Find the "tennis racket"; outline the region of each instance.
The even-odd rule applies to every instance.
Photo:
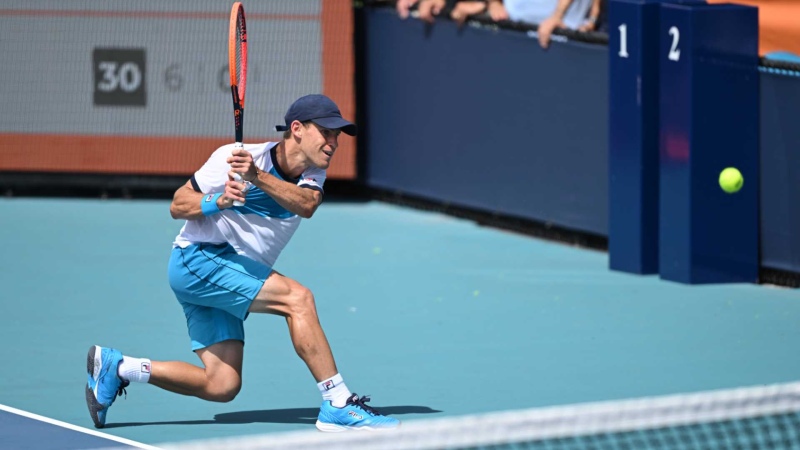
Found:
[[[247,37],[244,7],[241,2],[236,2],[232,5],[229,27],[229,71],[233,104],[235,131],[235,149],[243,149],[243,121],[247,74]],[[243,181],[242,176],[236,173],[235,181]],[[233,205],[242,206],[243,202],[235,201]],[[250,187],[248,182],[246,189]]]

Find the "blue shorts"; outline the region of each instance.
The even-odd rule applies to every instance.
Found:
[[[230,339],[244,341],[243,321],[247,318],[249,307],[272,271],[270,267],[244,256],[237,254],[234,248],[227,244],[201,244],[192,244],[185,248],[175,247],[172,252],[168,269],[170,286],[184,310],[193,351]]]

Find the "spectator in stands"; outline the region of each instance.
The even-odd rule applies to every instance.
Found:
[[[538,25],[538,37],[541,48],[548,48],[552,33],[557,29],[569,29],[585,32],[597,30],[602,9],[601,0],[397,0],[396,7],[399,16],[404,19],[408,17],[411,9],[416,5],[420,19],[433,24],[434,18],[449,9],[451,19],[461,25],[470,17],[486,13],[495,22],[510,20]]]
[[[466,1],[460,1],[455,4],[451,12],[451,18],[458,23],[461,24],[470,16],[486,13],[493,21],[497,22],[509,19],[509,16],[501,0],[474,1],[468,0]]]
[[[495,0],[477,1],[468,0],[457,2],[452,9],[451,18],[460,24],[464,22],[468,17],[484,13],[488,15],[495,21],[510,20],[538,25],[539,42],[542,48],[548,48],[552,33],[558,28],[587,32],[596,30],[601,12],[601,0]]]
[[[402,19],[406,19],[409,17],[410,11],[419,0],[396,0],[396,9],[400,18]]]
[[[607,33],[608,30],[607,25],[608,0],[600,0],[595,2],[590,10],[589,18],[596,17],[594,31],[600,32]],[[597,14],[596,16],[592,15],[596,12]],[[588,31],[593,31],[591,30],[585,30]]]
[[[507,20],[508,16],[501,0],[397,0],[396,7],[399,17],[405,19],[409,16],[412,9],[416,4],[419,18],[424,21],[429,23],[433,23],[435,17],[447,11],[450,11],[450,17],[461,25],[469,16],[481,14],[485,12],[495,21]]]
[[[548,48],[552,33],[557,29],[571,29],[585,32],[595,30],[600,11],[600,0],[505,0],[504,5],[511,20],[530,23],[538,25],[538,34],[539,42],[542,48]]]
[[[433,23],[435,16],[438,16],[448,5],[448,0],[397,0],[396,5],[397,12],[400,18],[405,19],[409,16],[411,8],[417,5],[417,9],[420,19],[429,23]],[[450,0],[451,4],[455,1]]]

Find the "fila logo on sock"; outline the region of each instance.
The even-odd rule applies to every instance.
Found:
[[[333,389],[335,386],[334,382],[332,380],[328,380],[323,385],[326,391]]]
[[[151,367],[150,363],[144,362],[141,365],[141,372],[146,373],[150,373],[151,371]]]

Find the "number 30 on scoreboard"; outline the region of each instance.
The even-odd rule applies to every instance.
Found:
[[[93,103],[97,106],[146,106],[146,66],[145,49],[95,48],[92,56],[93,62],[94,90]]]

